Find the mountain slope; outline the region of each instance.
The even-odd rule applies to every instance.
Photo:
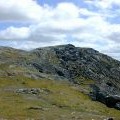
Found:
[[[107,80],[111,81],[116,80],[116,81],[120,79],[120,62],[111,58],[106,55],[102,54],[97,51],[90,48],[77,48],[72,45],[65,45],[66,46],[47,47],[49,48],[37,49],[32,51],[32,54],[36,54],[37,58],[35,58],[35,61],[36,65],[32,65],[40,70],[41,67],[41,72],[44,71],[42,72],[57,74],[60,76],[70,79],[74,79],[73,80],[78,77],[81,76],[101,82],[103,79],[107,81]],[[42,69],[42,65],[43,63],[44,67]],[[50,66],[50,71],[49,68],[49,64]]]
[[[49,47],[36,49],[28,52],[14,49],[10,48],[4,48],[0,49],[0,63],[2,64],[6,63],[10,65],[15,65],[19,67],[31,68],[31,70],[37,70],[37,72],[42,73],[44,73],[56,75],[69,79],[75,80],[77,78],[81,76],[94,80],[101,83],[103,81],[102,80],[107,82],[109,80],[110,82],[117,81],[114,83],[117,87],[119,87],[119,84],[118,84],[120,77],[120,62],[106,55],[102,54],[97,51],[92,49],[93,48],[79,48],[75,47],[72,45],[60,45],[62,46]],[[115,84],[116,82],[118,83],[116,84]]]
[[[12,77],[8,76],[10,77],[0,77],[0,119],[3,120],[24,120],[28,119],[32,120],[91,120],[89,119],[102,120],[112,117],[116,120],[120,120],[120,111],[111,108],[111,109],[105,106],[105,105],[98,102],[91,101],[91,99],[86,95],[81,92],[79,86],[68,83],[70,82],[64,81],[50,80],[43,78],[37,80],[28,78],[21,76]]]
[[[79,91],[85,94],[90,95],[93,100],[96,100],[106,104],[110,107],[114,107],[118,109],[120,108],[120,75],[120,62],[91,48],[79,48],[74,46],[70,44],[66,45],[63,45],[50,47],[40,48],[29,51],[18,50],[16,49],[5,47],[0,47],[0,74],[1,78],[10,79],[15,80],[17,85],[17,81],[21,81],[21,84],[16,87],[20,87],[22,86],[26,87],[26,79],[30,79],[37,80],[42,79],[53,80],[68,81],[74,85],[80,86],[79,87]],[[5,85],[6,83],[9,87],[8,83],[11,84],[6,81]],[[111,101],[115,101],[113,102],[111,104]],[[92,104],[91,101],[90,104]],[[58,82],[60,81],[55,81]]]

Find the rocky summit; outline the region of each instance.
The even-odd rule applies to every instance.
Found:
[[[120,62],[106,55],[101,53],[98,51],[91,48],[84,48],[76,47],[70,44],[66,45],[62,45],[49,47],[39,48],[29,51],[20,50],[7,47],[0,47],[0,76],[3,77],[14,78],[17,76],[21,76],[26,78],[38,80],[39,79],[46,79],[58,81],[67,81],[74,85],[75,86],[81,91],[91,97],[91,99],[95,101],[99,101],[105,104],[109,107],[114,107],[112,108],[120,109]],[[29,90],[26,92],[31,92],[30,89],[26,88],[22,88],[23,90]],[[26,84],[25,80],[24,82],[23,80],[22,84]],[[21,88],[17,88],[17,89],[21,89]]]
[[[98,100],[99,101],[107,104],[108,106],[115,107],[119,109],[120,109],[120,62],[114,59],[95,50],[91,48],[79,48],[74,46],[70,44],[66,45],[51,47],[41,49],[37,49],[32,51],[32,54],[36,54],[37,58],[34,63],[29,63],[34,67],[40,72],[42,72],[48,74],[56,75],[58,78],[63,79],[61,78],[67,79],[70,81],[71,81],[76,84],[81,84],[83,80],[89,79],[94,81],[94,84],[92,85],[91,86],[93,90],[92,94],[90,94],[94,100]],[[111,99],[112,97],[112,101],[118,101],[110,105],[108,104],[110,103],[111,104],[111,101],[108,101],[109,96]],[[119,97],[115,97],[116,95],[119,96]],[[116,104],[118,104],[119,102],[119,105]]]

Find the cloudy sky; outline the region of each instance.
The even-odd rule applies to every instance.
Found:
[[[90,47],[100,51],[113,57],[120,60],[120,0],[0,0],[0,46],[9,46],[21,49],[27,49],[27,50],[39,47],[56,45],[65,44],[72,44],[76,46],[83,47]]]

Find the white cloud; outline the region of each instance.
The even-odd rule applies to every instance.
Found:
[[[101,9],[111,9],[114,5],[119,6],[120,6],[120,0],[85,0],[86,3],[93,5]]]
[[[55,17],[59,18],[57,19],[63,19],[61,20],[66,19],[78,18],[79,16],[79,8],[73,4],[71,3],[67,4],[69,3],[60,3],[60,5],[59,3],[54,11],[55,13]]]
[[[71,43],[77,46],[92,47],[96,49],[109,54],[112,51],[116,52],[119,51],[120,42],[120,24],[110,23],[107,18],[115,15],[119,16],[119,11],[116,13],[109,11],[113,5],[114,4],[119,5],[120,3],[118,0],[112,1],[114,0],[100,0],[102,1],[97,0],[93,1],[87,0],[87,4],[88,3],[99,8],[98,12],[90,10],[86,8],[81,8],[77,6],[72,3],[59,3],[56,7],[52,7],[47,5],[42,6],[38,5],[36,1],[30,0],[19,0],[21,1],[13,0],[4,0],[0,1],[0,21],[8,21],[17,22],[15,21],[24,22],[31,22],[29,26],[27,27],[16,27],[12,26],[0,31],[0,40],[17,40],[13,43],[13,47],[15,47],[25,49],[29,49],[41,46],[47,46],[61,44]],[[21,44],[20,45],[20,40],[22,40]],[[113,48],[116,47],[116,50]]]
[[[30,0],[18,0],[20,1],[16,0],[0,0],[0,21],[29,21],[33,20],[40,19],[42,15],[43,8],[36,3],[36,1]]]
[[[64,44],[65,42],[64,40],[61,40],[61,41],[50,41],[50,43],[49,43],[49,41],[45,43],[42,43],[42,42],[37,42],[37,41],[22,41],[22,42],[18,42],[18,41],[11,41],[13,43],[10,46],[14,48],[18,48],[18,49],[30,50],[30,49],[34,49],[39,47],[54,46],[54,45],[60,45],[60,44]],[[50,44],[51,43],[51,44]]]
[[[3,40],[13,40],[26,39],[28,38],[30,33],[29,28],[25,27],[18,28],[12,27],[10,27],[4,30],[0,31],[0,39]]]

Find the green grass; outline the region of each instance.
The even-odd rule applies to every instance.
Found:
[[[26,78],[21,76],[17,76],[15,77],[6,77],[0,78],[0,119],[5,118],[3,119],[14,120],[23,120],[27,119],[40,120],[74,120],[78,119],[83,120],[89,120],[93,119],[98,120],[102,120],[105,118],[110,117],[114,117],[115,119],[116,120],[120,120],[120,111],[116,110],[115,109],[106,107],[104,104],[97,102],[91,101],[91,99],[86,95],[79,91],[79,86],[77,89],[77,86],[73,85],[68,82],[61,81],[47,80],[48,79],[35,80],[28,78]],[[50,92],[49,94],[41,93],[38,96],[30,94],[19,94],[14,91],[19,88],[45,88],[49,90]],[[40,110],[28,109],[31,107],[39,107],[44,108],[41,110],[40,108]]]

